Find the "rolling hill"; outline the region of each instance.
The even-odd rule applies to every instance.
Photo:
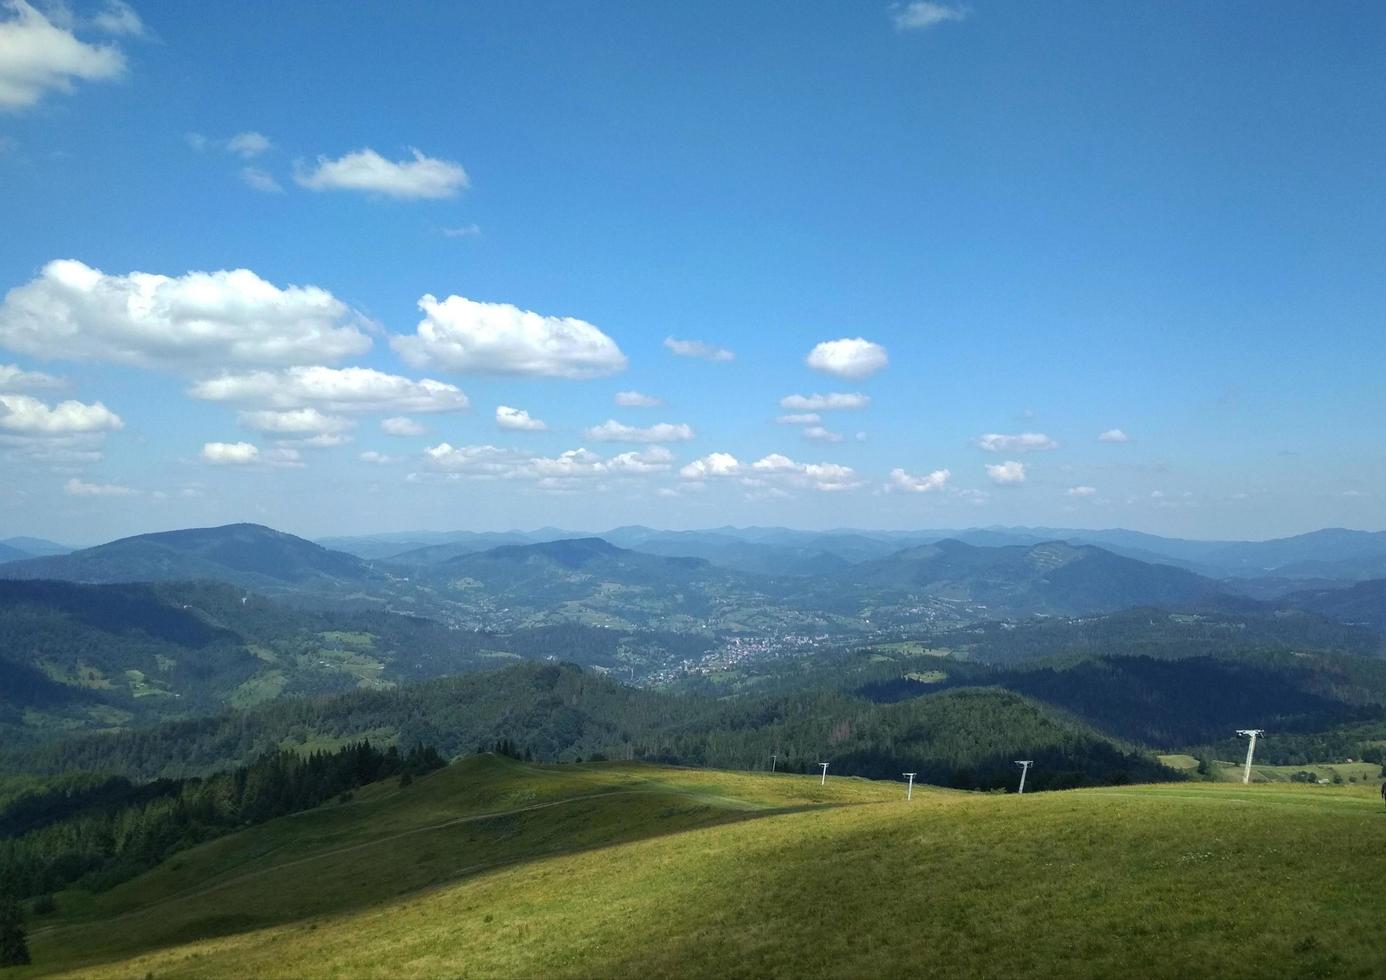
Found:
[[[1218,583],[1182,569],[1126,558],[1093,546],[1051,542],[1029,546],[978,547],[951,539],[902,550],[884,559],[861,563],[841,572],[839,577],[860,587],[931,594],[978,604],[995,610],[1000,615],[1045,613],[1067,615],[1110,612],[1135,606],[1189,607],[1221,593]]]
[[[383,578],[363,560],[344,553],[331,551],[298,537],[255,524],[235,524],[218,527],[168,531],[132,536],[64,555],[34,558],[5,564],[0,570],[0,578],[23,579],[52,579],[90,583],[214,580],[255,588],[313,587],[326,588],[352,587]]]
[[[1376,932],[1386,830],[1373,787],[1206,783],[1018,795],[973,794],[919,787],[907,802],[901,782],[687,770],[628,764],[541,766],[478,755],[401,787],[394,782],[367,787],[352,800],[284,818],[183,851],[153,870],[101,894],[66,891],[32,925],[34,964],[11,975],[132,976],[745,976],[1107,977],[1126,973],[1138,962],[1141,976],[1373,976],[1381,964]]]

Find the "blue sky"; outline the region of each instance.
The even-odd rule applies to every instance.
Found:
[[[309,535],[424,528],[790,525],[809,527],[1120,526],[1197,537],[1266,537],[1330,525],[1386,527],[1383,358],[1386,234],[1386,11],[1374,4],[762,3],[25,4],[0,1],[0,530],[82,542],[172,526],[255,520]],[[819,422],[781,422],[781,398],[819,394],[868,395],[869,407],[818,411]],[[730,352],[729,360],[678,355],[668,337]],[[542,432],[500,425],[501,405],[546,424]],[[631,390],[660,399],[652,408],[615,403]]]

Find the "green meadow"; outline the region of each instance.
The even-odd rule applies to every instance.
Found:
[[[1376,931],[1386,909],[1386,812],[1373,785],[1187,783],[1029,794],[978,794],[919,787],[907,803],[903,785],[837,777],[749,774],[614,763],[548,766],[479,755],[401,787],[394,782],[176,854],[162,865],[103,894],[59,893],[56,912],[30,923],[34,965],[6,975],[203,977],[694,976],[1378,977],[1386,973],[1386,952]]]

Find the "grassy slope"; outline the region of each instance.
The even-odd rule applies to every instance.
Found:
[[[1377,939],[1386,820],[1372,787],[1189,784],[1001,797],[921,789],[907,805],[898,785],[830,778],[824,789],[812,777],[748,775],[627,765],[535,767],[482,758],[459,764],[403,790],[376,786],[348,805],[329,807],[205,845],[85,905],[59,895],[68,923],[39,922],[31,943],[39,966],[12,976],[83,968],[91,975],[320,976],[775,974],[1111,976],[1139,967],[1140,976],[1377,976],[1386,964]]]

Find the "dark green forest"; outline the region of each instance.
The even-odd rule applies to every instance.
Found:
[[[0,798],[0,868],[4,868],[6,889],[21,897],[44,895],[74,885],[93,892],[108,888],[158,864],[172,853],[231,831],[316,806],[368,784],[391,777],[413,778],[445,765],[441,756],[432,748],[416,747],[402,754],[394,745],[382,750],[363,740],[333,752],[300,753],[285,751],[266,753],[249,764],[206,778],[157,780],[138,784],[124,777],[81,774],[43,780],[31,780]]]

